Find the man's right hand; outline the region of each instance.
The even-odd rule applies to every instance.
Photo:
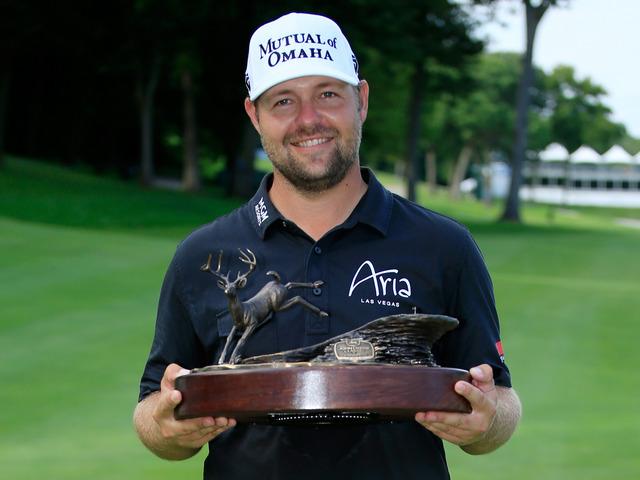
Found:
[[[181,420],[176,420],[174,414],[175,409],[182,400],[181,392],[175,389],[175,379],[179,376],[190,372],[176,364],[170,364],[166,369],[161,384],[161,390],[151,395],[137,405],[134,417],[134,423],[139,436],[142,441],[149,449],[162,458],[173,460],[186,459],[196,454],[200,448],[221,433],[236,425],[236,420],[223,417],[203,417]]]

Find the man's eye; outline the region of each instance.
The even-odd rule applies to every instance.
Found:
[[[323,92],[322,97],[325,98],[331,98],[336,96],[337,95],[333,92]]]
[[[289,104],[290,102],[290,100],[288,99],[281,99],[283,100],[278,100],[275,104],[275,106],[284,106]]]

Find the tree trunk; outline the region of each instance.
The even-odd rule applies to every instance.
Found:
[[[184,134],[183,143],[184,159],[182,185],[183,190],[189,192],[198,192],[201,188],[201,176],[198,151],[197,128],[197,124],[195,104],[193,92],[193,76],[191,70],[185,70],[182,74],[181,82],[183,91],[184,113]]]
[[[4,150],[5,128],[6,114],[6,107],[8,96],[11,69],[10,60],[6,60],[3,68],[0,74],[0,168],[5,167]]]
[[[411,102],[409,106],[410,123],[407,152],[407,168],[406,172],[407,186],[407,199],[411,201],[416,201],[416,186],[418,173],[417,169],[418,161],[418,148],[421,125],[421,112],[422,96],[425,80],[425,69],[420,61],[414,65],[415,71],[413,76]]]
[[[482,153],[483,163],[480,174],[481,179],[483,184],[482,187],[482,199],[483,203],[487,205],[491,205],[493,201],[492,190],[491,155],[490,149],[484,149]]]
[[[242,137],[242,142],[238,150],[239,154],[236,162],[234,162],[233,191],[235,195],[239,195],[243,198],[250,198],[255,192],[256,188],[254,163],[256,150],[259,144],[259,136],[252,123],[246,117]]]
[[[449,190],[450,198],[454,201],[459,201],[461,198],[461,183],[464,179],[464,177],[469,166],[473,150],[470,144],[465,144],[459,155],[450,180]]]
[[[154,171],[153,148],[153,107],[155,94],[159,78],[161,62],[160,55],[155,57],[149,77],[146,83],[141,72],[139,73],[137,81],[137,93],[139,108],[141,131],[141,167],[140,180],[142,184],[148,186],[152,185],[155,174]]]
[[[555,0],[542,0],[537,7],[533,7],[530,0],[523,0],[526,12],[526,34],[527,38],[525,54],[523,58],[523,67],[519,83],[516,102],[516,115],[515,136],[513,144],[511,163],[511,180],[509,193],[506,200],[505,207],[501,220],[506,221],[520,222],[520,200],[519,193],[522,182],[522,171],[528,140],[527,130],[528,124],[528,113],[530,102],[530,90],[533,78],[533,68],[532,63],[534,40],[537,27],[544,13]]]
[[[428,189],[430,195],[435,195],[437,190],[437,158],[435,150],[433,148],[429,148],[426,152],[425,157],[425,167],[426,177]]]

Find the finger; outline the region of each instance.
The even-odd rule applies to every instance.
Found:
[[[180,420],[175,422],[180,425],[183,434],[188,435],[192,435],[197,438],[206,436],[213,433],[233,427],[236,423],[235,419],[231,419],[224,417],[203,417],[194,419]]]
[[[185,431],[180,438],[179,443],[185,446],[199,448],[220,434],[236,425],[235,419],[228,419],[224,417],[212,418],[214,417],[206,417],[202,419],[191,419],[195,421],[180,421]],[[194,430],[189,431],[192,427]]]
[[[472,410],[475,410],[475,405],[482,401],[485,396],[483,392],[476,386],[464,381],[459,381],[455,383],[454,388],[455,392],[465,398],[471,404]]]
[[[439,437],[455,444],[460,444],[465,442],[472,438],[473,434],[470,428],[469,415],[465,415],[453,413],[441,412],[420,412],[416,414],[415,419],[426,428]]]
[[[472,433],[466,430],[452,430],[445,425],[441,425],[444,427],[439,429],[439,424],[435,424],[428,428],[432,433],[440,438],[449,442],[456,445],[461,445],[470,442],[473,438]]]
[[[495,385],[493,377],[493,371],[491,367],[485,363],[481,365],[477,366],[470,369],[470,373],[472,377],[472,384],[484,390],[485,386],[492,389]]]

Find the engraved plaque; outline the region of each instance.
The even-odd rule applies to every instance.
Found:
[[[360,361],[373,360],[375,357],[375,350],[373,344],[367,341],[357,338],[352,339],[346,339],[334,344],[334,353],[338,361]]]

